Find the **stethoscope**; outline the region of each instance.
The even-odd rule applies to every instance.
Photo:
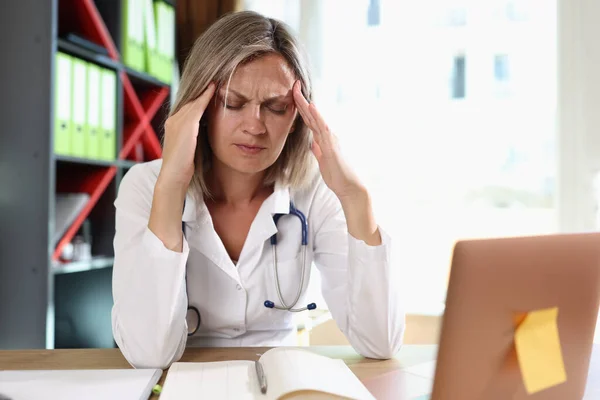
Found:
[[[277,293],[281,306],[276,305],[272,300],[264,300],[264,307],[269,308],[292,312],[299,312],[316,309],[316,303],[309,303],[306,307],[298,308],[294,308],[299,300],[304,284],[304,280],[306,269],[306,251],[308,244],[308,223],[305,215],[295,207],[292,201],[290,201],[290,210],[289,214],[297,217],[301,221],[302,238],[301,277],[295,299],[290,305],[286,304],[282,296],[278,274],[277,257],[277,233],[270,237],[270,241],[272,250],[274,274]],[[198,331],[201,321],[201,317],[197,308],[193,306],[188,306],[186,319],[192,323],[193,329],[191,330],[188,324],[188,336],[192,336]],[[276,226],[280,218],[286,214],[274,214],[273,219]],[[181,223],[184,236],[185,236],[185,223]]]

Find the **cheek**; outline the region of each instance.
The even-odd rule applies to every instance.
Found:
[[[286,139],[292,128],[293,122],[293,115],[289,117],[276,117],[268,118],[266,122],[267,128],[271,135],[273,142],[277,144],[279,147],[283,147]]]
[[[222,110],[213,110],[210,115],[209,139],[213,147],[218,147],[220,143],[225,141],[230,138],[236,127],[239,123],[236,119],[235,115],[231,113],[227,113]]]

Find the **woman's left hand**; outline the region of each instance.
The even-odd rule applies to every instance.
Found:
[[[312,151],[318,162],[320,171],[323,179],[326,184],[340,200],[348,199],[356,195],[365,193],[365,189],[354,172],[350,168],[343,159],[340,153],[337,138],[332,133],[322,117],[314,105],[309,103],[302,94],[300,81],[296,81],[293,87],[293,95],[297,109],[302,117],[304,121],[313,133]]]
[[[301,92],[301,86],[299,80],[293,86],[293,96],[298,110],[304,121],[313,132],[312,150],[318,162],[321,174],[325,183],[340,200],[346,219],[348,231],[354,238],[364,241],[367,245],[376,246],[382,244],[382,239],[372,211],[369,194],[356,175],[350,168],[343,159],[338,146],[337,139],[332,133],[322,117],[313,104],[309,104]]]

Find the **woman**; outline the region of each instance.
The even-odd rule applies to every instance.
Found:
[[[292,311],[306,305],[305,293],[312,261],[321,270],[323,295],[335,321],[357,352],[369,358],[389,358],[400,348],[405,320],[400,308],[399,294],[391,278],[390,240],[375,222],[368,192],[342,160],[333,136],[311,100],[311,85],[305,61],[299,53],[298,44],[284,24],[252,12],[228,14],[209,28],[196,42],[185,65],[178,96],[165,126],[163,159],[135,166],[123,179],[116,202],[113,331],[116,342],[128,361],[135,367],[166,367],[180,358],[186,346],[271,346],[296,344]],[[302,224],[295,210],[302,212],[307,225]],[[270,240],[276,233],[276,247]],[[274,214],[282,215],[275,223]]]

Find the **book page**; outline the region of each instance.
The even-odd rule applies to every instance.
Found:
[[[265,397],[260,392],[254,362],[250,361],[225,361],[221,362],[181,362],[173,363],[168,372],[160,399],[163,400],[196,399],[250,400]]]
[[[267,394],[270,399],[306,398],[319,399],[343,398],[347,399],[370,400],[374,398],[365,387],[345,364],[342,360],[336,360],[301,349],[281,347],[270,350],[263,354],[260,359],[266,373],[268,389]]]

